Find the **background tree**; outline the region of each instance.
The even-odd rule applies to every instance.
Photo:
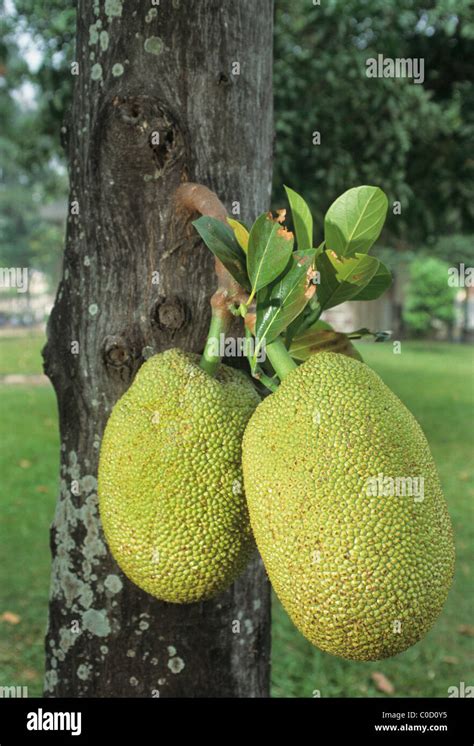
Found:
[[[402,215],[390,215],[384,239],[390,244],[414,246],[435,241],[437,233],[472,233],[474,229],[474,183],[471,153],[474,128],[474,61],[470,51],[474,34],[474,9],[469,0],[461,0],[454,5],[446,0],[365,0],[330,0],[315,6],[303,0],[279,0],[276,6],[275,69],[276,150],[275,184],[287,183],[305,196],[321,219],[335,195],[359,183],[375,183],[385,190],[390,202],[401,201]],[[366,60],[380,53],[387,57],[423,57],[425,61],[425,82],[416,86],[411,79],[366,78]],[[313,145],[313,132],[320,132],[321,145]],[[274,196],[281,202],[282,192]]]
[[[44,366],[57,392],[61,435],[61,491],[51,532],[53,559],[45,692],[49,696],[264,696],[269,692],[269,590],[260,560],[256,560],[230,590],[214,601],[186,606],[163,604],[139,590],[122,575],[104,543],[97,512],[96,477],[101,434],[115,400],[124,392],[147,355],[175,345],[195,352],[202,349],[209,320],[209,297],[215,286],[212,257],[189,228],[189,216],[176,214],[173,195],[182,180],[201,181],[216,191],[228,207],[240,205],[242,217],[252,221],[268,204],[271,181],[272,107],[272,0],[262,0],[257,11],[252,0],[190,0],[145,7],[140,0],[97,2],[79,0],[77,10],[77,63],[72,110],[64,127],[70,171],[70,205],[63,276],[49,324]],[[258,113],[259,127],[255,128],[251,113]]]
[[[406,302],[403,312],[403,320],[411,331],[416,335],[426,335],[436,332],[441,326],[446,325],[450,328],[455,319],[454,300],[457,291],[447,283],[449,264],[433,257],[418,257],[410,265],[410,278],[408,286]]]
[[[67,191],[67,176],[60,147],[60,125],[71,90],[71,79],[68,66],[68,57],[72,57],[73,49],[71,38],[74,28],[74,12],[72,8],[65,9],[63,3],[53,2],[44,7],[19,0],[14,4],[2,3],[0,55],[0,115],[2,122],[2,134],[0,138],[0,156],[2,167],[0,185],[0,263],[7,266],[18,266],[42,270],[50,278],[53,291],[59,279],[61,249],[63,241],[64,226],[61,219],[51,221],[44,215],[50,205],[56,201],[64,202]],[[27,57],[35,56],[35,64],[31,67]],[[60,29],[66,26],[69,30],[60,34]]]
[[[401,201],[402,215],[389,215],[384,238],[388,246],[415,248],[436,243],[438,234],[474,234],[474,196],[471,152],[474,128],[474,63],[470,52],[474,35],[474,12],[470,0],[400,0],[328,0],[316,7],[306,0],[277,0],[275,20],[275,59],[274,74],[276,137],[274,206],[281,206],[284,199],[281,183],[288,183],[307,198],[320,220],[336,195],[359,183],[378,183],[393,201]],[[75,14],[72,3],[52,0],[45,6],[30,0],[10,0],[1,25],[3,35],[2,60],[5,85],[0,91],[7,109],[11,112],[11,93],[27,82],[35,92],[35,113],[18,111],[14,128],[7,127],[1,144],[10,151],[19,175],[24,162],[37,191],[41,188],[41,203],[58,197],[53,185],[62,159],[58,132],[71,95],[73,76],[69,75],[74,49]],[[365,60],[380,53],[387,57],[424,57],[426,78],[422,86],[403,79],[367,79]],[[32,67],[21,59],[28,38],[36,49],[37,63]],[[18,114],[30,120],[29,131],[18,127]],[[18,209],[34,214],[21,200],[15,200]],[[314,131],[321,133],[321,145],[312,145]],[[86,43],[101,34],[94,26]],[[48,250],[57,252],[57,244],[46,243]]]

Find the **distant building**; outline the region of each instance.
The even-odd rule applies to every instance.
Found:
[[[22,291],[10,281],[5,273],[0,288],[0,326],[29,326],[44,322],[52,309],[54,298],[49,290],[48,281],[46,275],[40,271],[28,269],[28,278],[26,291]]]

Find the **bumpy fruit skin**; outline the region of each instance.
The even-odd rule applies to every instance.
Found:
[[[250,527],[241,471],[241,442],[245,427],[259,400],[251,382],[240,372],[221,364],[214,379],[199,368],[197,356],[172,349],[151,358],[143,365],[130,388],[115,405],[107,425],[101,447],[99,471],[99,505],[104,532],[112,554],[123,571],[135,584],[161,600],[177,603],[195,602],[209,598],[226,589],[245,567],[255,547]]]
[[[422,430],[412,415],[371,369],[359,361],[333,353],[321,353],[311,358],[285,378],[276,392],[259,404],[246,429],[243,444],[244,481],[254,535],[274,589],[299,631],[316,646],[339,657],[357,660],[374,660],[393,656],[417,642],[437,618],[446,599],[454,568],[454,550],[451,524],[434,463]],[[424,477],[424,500],[416,501],[413,496],[368,496],[366,488],[368,477]]]

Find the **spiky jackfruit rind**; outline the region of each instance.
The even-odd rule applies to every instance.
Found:
[[[422,430],[410,412],[373,371],[364,364],[335,352],[315,355],[284,379],[278,390],[260,404],[248,424],[243,441],[244,482],[255,539],[275,591],[297,628],[316,646],[339,657],[357,660],[374,660],[396,655],[421,639],[437,618],[446,599],[453,575],[454,551],[452,528],[436,469]],[[424,477],[424,497],[368,495],[367,480],[381,474],[385,477]]]
[[[123,572],[139,587],[161,600],[177,603],[191,603],[211,598],[227,588],[245,567],[255,549],[243,490],[241,464],[241,442],[246,423],[260,400],[250,380],[241,372],[220,364],[214,379],[200,369],[197,356],[173,349],[152,357],[142,366],[132,385],[114,407],[106,427],[101,448],[99,471],[99,508],[106,539],[113,555]]]

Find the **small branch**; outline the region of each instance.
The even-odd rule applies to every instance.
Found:
[[[212,318],[204,351],[200,363],[200,367],[211,375],[214,375],[220,361],[219,355],[221,334],[226,334],[233,320],[233,314],[229,307],[240,304],[247,298],[244,290],[229,273],[220,260],[216,256],[215,261],[215,270],[218,286],[216,291],[211,298]],[[190,213],[197,212],[216,219],[227,224],[227,212],[225,207],[214,192],[202,185],[194,183],[184,183],[176,190],[175,197],[176,210],[185,210]]]
[[[189,213],[196,212],[219,220],[227,224],[227,212],[225,207],[214,192],[203,185],[189,182],[179,186],[175,194],[175,203],[178,210],[183,209]]]

